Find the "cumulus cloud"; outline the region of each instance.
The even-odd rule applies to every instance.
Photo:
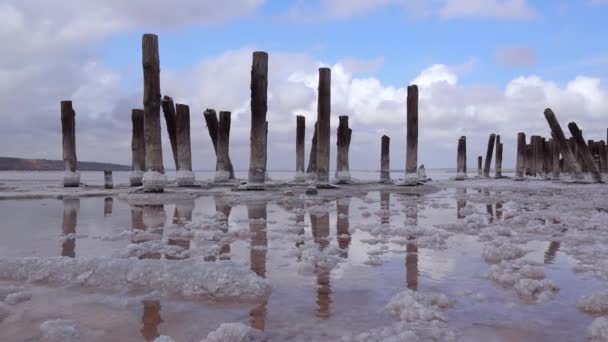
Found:
[[[496,59],[498,63],[503,65],[510,66],[530,66],[536,64],[536,53],[534,49],[529,47],[523,46],[514,46],[510,47],[506,47],[498,49],[496,53]]]

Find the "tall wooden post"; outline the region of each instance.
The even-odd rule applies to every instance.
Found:
[[[318,125],[319,124],[315,123],[313,136],[311,142],[311,147],[309,157],[309,162],[306,171],[308,179],[316,179],[317,165],[317,141]]]
[[[132,155],[132,168],[129,180],[131,186],[141,186],[145,168],[145,148],[144,125],[144,111],[141,109],[132,109],[132,139],[131,143]]]
[[[337,131],[337,159],[336,178],[339,183],[346,183],[350,181],[349,162],[349,150],[352,133],[352,129],[349,129],[348,116],[339,116],[339,125]]]
[[[179,169],[178,146],[177,138],[176,115],[176,110],[173,98],[165,95],[161,101],[161,106],[164,114],[166,125],[167,131],[169,138],[174,160],[175,166],[175,170],[178,171]]]
[[[61,104],[62,142],[64,168],[63,183],[64,187],[78,187],[80,183],[80,174],[78,170],[78,165],[76,153],[75,121],[75,111],[73,110],[71,101],[62,101]]]
[[[206,109],[203,115],[207,126],[210,137],[211,138],[215,153],[217,159],[218,129],[219,123],[217,115],[215,109]],[[230,174],[229,179],[235,179],[233,165],[229,156],[228,155],[229,171]]]
[[[380,182],[385,183],[391,183],[390,170],[390,138],[384,134],[381,139],[381,165],[380,178]]]
[[[496,148],[496,152],[495,171],[495,178],[502,178],[502,159],[503,149],[500,135],[497,135],[496,138],[496,144],[495,142]]]
[[[461,136],[458,141],[457,156],[457,174],[455,180],[464,180],[467,178],[466,171],[466,136]]]
[[[268,121],[266,121],[265,124],[265,131],[264,144],[266,147],[266,148],[264,152],[264,168],[265,172],[264,177],[265,181],[267,181],[269,180],[268,169]]]
[[[153,34],[144,34],[142,40],[142,60],[144,79],[143,99],[144,111],[145,148],[146,156],[146,171],[143,178],[144,191],[149,192],[163,192],[167,181],[164,171],[162,153],[161,129],[160,120],[160,104],[161,100],[160,83],[160,64],[159,59],[158,36]]]
[[[572,174],[573,178],[580,181],[583,177],[580,165],[578,164],[567,140],[557,120],[555,115],[549,107],[544,112],[545,117],[548,123],[551,128],[554,139],[556,140],[560,147],[560,151],[564,160],[565,168]]]
[[[407,89],[407,122],[406,137],[407,141],[406,150],[406,170],[405,174],[404,185],[417,185],[419,182],[417,171],[418,141],[418,89],[417,85],[410,85]]]
[[[190,115],[189,106],[182,104],[176,104],[176,137],[178,157],[178,171],[176,177],[176,181],[179,186],[191,186],[194,184],[195,176],[192,170],[191,142],[190,127]]]
[[[331,101],[331,70],[328,68],[319,68],[318,100],[317,127],[317,178],[316,180],[319,185],[329,185],[330,154],[330,141]]]
[[[482,156],[478,156],[478,177],[481,177],[482,175]]]
[[[222,182],[230,179],[229,160],[229,137],[231,125],[231,113],[223,110],[220,114],[218,130],[217,150],[215,182]]]
[[[302,181],[306,179],[305,169],[305,116],[298,115],[296,119],[296,172],[295,181]]]
[[[550,145],[552,140],[548,140],[544,138],[542,138],[543,146],[543,175],[545,179],[551,179],[552,167],[552,149]]]
[[[492,157],[494,150],[494,148],[496,136],[495,134],[491,134],[488,141],[486,156],[484,167],[483,176],[487,178],[491,177],[490,176],[490,173]]]
[[[582,157],[584,162],[591,174],[594,180],[599,183],[603,183],[602,177],[593,158],[592,154],[583,137],[581,132],[575,122],[568,123],[568,127],[574,140],[577,145]]]
[[[266,174],[266,133],[267,96],[268,80],[268,53],[258,51],[253,53],[253,59],[251,73],[251,122],[250,145],[250,162],[248,179],[248,183],[253,186],[263,186]]]
[[[517,138],[517,148],[516,171],[516,175],[515,180],[521,180],[524,178],[526,159],[526,138],[525,133],[519,131]]]
[[[551,175],[552,180],[559,180],[560,178],[560,153],[559,144],[555,138],[554,135],[552,141],[551,139],[551,143],[552,165],[552,177]]]

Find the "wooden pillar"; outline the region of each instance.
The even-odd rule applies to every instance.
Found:
[[[583,178],[582,172],[580,166],[577,162],[568,142],[557,120],[555,115],[549,107],[544,112],[545,117],[551,129],[554,138],[560,146],[560,151],[564,160],[565,167],[572,175],[574,179],[579,180]]]
[[[592,154],[583,137],[581,132],[575,122],[572,122],[567,125],[577,145],[583,159],[583,160],[592,176],[595,181],[599,183],[603,183],[602,177],[593,158]]]
[[[71,101],[61,101],[62,143],[64,167],[63,183],[64,187],[78,187],[80,183],[80,174],[78,170],[78,165],[76,153],[75,121],[75,111],[73,110]]]
[[[495,178],[502,178],[502,163],[503,147],[501,141],[501,136],[497,134],[496,139],[496,144],[495,142],[496,148],[496,152],[495,171]]]
[[[319,68],[318,100],[317,125],[317,183],[322,185],[329,184],[330,154],[330,142],[331,102],[331,70],[328,68]]]
[[[218,131],[216,167],[215,182],[222,182],[230,179],[229,160],[229,139],[231,124],[231,113],[223,110],[220,114]]]
[[[266,121],[265,124],[265,131],[264,144],[266,147],[264,153],[264,168],[265,172],[264,177],[265,181],[267,181],[269,180],[268,171],[268,121]]]
[[[311,142],[311,147],[309,157],[309,162],[306,170],[307,176],[310,179],[316,179],[317,165],[317,137],[318,125],[319,124],[315,123],[313,136]]]
[[[553,138],[550,142],[552,158],[552,163],[551,167],[552,171],[552,177],[551,175],[552,180],[559,180],[560,178],[560,152],[559,145],[556,140],[554,136]]]
[[[104,188],[107,189],[112,189],[113,187],[113,181],[112,170],[107,169],[109,170],[104,170]]]
[[[525,172],[526,176],[533,176],[533,169],[534,165],[533,160],[533,152],[532,139],[530,139],[530,144],[526,144],[525,159]]]
[[[488,142],[486,156],[484,167],[483,174],[484,177],[488,178],[490,177],[490,173],[492,157],[494,151],[494,147],[496,138],[496,134],[490,134],[490,136]]]
[[[600,171],[605,173],[608,172],[608,153],[605,141],[601,140],[598,144],[598,150],[600,160],[600,164],[601,166]]]
[[[349,116],[339,116],[339,124],[337,130],[337,159],[336,178],[339,183],[348,182],[350,181],[349,164],[349,150],[352,133],[352,129],[349,128]]]
[[[168,134],[173,155],[174,162],[176,171],[180,170],[179,166],[178,149],[177,135],[176,118],[176,111],[173,99],[174,98],[164,95],[161,101],[161,105],[164,115]]]
[[[144,115],[145,146],[146,158],[146,171],[143,178],[144,191],[149,192],[163,192],[167,181],[163,165],[161,133],[160,116],[160,104],[161,100],[160,85],[160,65],[159,58],[158,37],[153,34],[144,34],[142,40],[142,59],[144,86],[143,93]]]
[[[381,165],[380,178],[380,182],[385,183],[391,183],[390,170],[390,138],[384,134],[381,139]]]
[[[419,182],[417,171],[418,141],[418,89],[417,85],[410,85],[407,89],[407,119],[406,140],[407,138],[406,147],[406,168],[404,184],[407,185],[417,185]]]
[[[542,142],[540,136],[531,136],[532,154],[532,175],[536,177],[542,173],[542,161],[543,163],[542,154]]]
[[[266,171],[265,157],[267,148],[266,143],[266,133],[267,96],[268,80],[268,53],[259,51],[253,53],[253,57],[251,73],[251,122],[250,145],[250,162],[248,178],[248,183],[255,185],[263,185],[265,181]]]
[[[524,132],[519,132],[517,136],[517,147],[516,170],[516,175],[515,180],[521,180],[524,178],[526,159],[526,136]]]
[[[478,177],[481,177],[482,175],[482,156],[478,156]]]
[[[467,178],[466,171],[466,136],[461,136],[458,141],[457,156],[457,171],[456,180],[464,180]]]
[[[206,109],[203,115],[207,126],[210,137],[211,138],[215,153],[217,159],[217,151],[218,129],[219,123],[215,109]],[[233,165],[231,161],[230,156],[228,156],[229,170],[230,175],[228,179],[235,179]]]
[[[305,166],[305,117],[300,115],[296,117],[296,171],[295,181],[302,181],[306,179],[306,176],[304,168]]]
[[[131,186],[141,186],[145,169],[145,148],[144,125],[144,111],[141,109],[132,109],[132,139],[131,143],[132,155],[132,168],[129,180]]]
[[[182,104],[176,104],[176,137],[178,157],[178,171],[176,177],[176,181],[179,186],[192,186],[195,180],[195,176],[192,170],[191,142],[190,127],[190,115],[189,106]]]

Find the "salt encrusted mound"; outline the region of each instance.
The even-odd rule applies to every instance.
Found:
[[[20,292],[15,292],[10,294],[6,297],[5,302],[8,304],[14,305],[20,303],[30,300],[32,296],[30,292],[26,291],[18,291]]]
[[[47,342],[76,342],[81,341],[81,335],[80,328],[78,322],[70,320],[57,319],[55,320],[49,320],[44,322],[40,325],[40,329],[42,333],[42,341]]]
[[[608,317],[599,317],[594,320],[588,328],[588,332],[591,342],[604,342],[608,341]]]
[[[496,263],[500,262],[504,260],[509,260],[516,259],[522,257],[525,253],[525,251],[517,246],[513,245],[509,240],[505,239],[501,239],[499,240],[493,241],[485,245],[483,250],[482,255],[486,261],[492,263]]]
[[[86,287],[123,291],[158,291],[164,294],[191,297],[206,297],[216,299],[256,300],[267,297],[271,291],[269,282],[245,267],[226,261],[208,263],[199,258],[178,261],[172,260],[154,260],[122,259],[107,257],[90,257],[70,258],[64,257],[42,258],[37,257],[19,258],[8,258],[0,258],[0,279],[17,281],[42,282],[57,285],[79,284]]]
[[[515,289],[518,294],[523,300],[538,303],[546,302],[554,298],[556,292],[559,291],[559,286],[553,282],[549,280],[545,279],[541,280],[531,279],[520,279],[515,285]]]
[[[318,268],[329,270],[336,268],[343,259],[338,256],[344,251],[332,246],[323,249],[316,243],[308,241],[299,247],[296,253],[300,261],[298,265],[298,272],[302,274],[309,274],[314,272]]]
[[[194,184],[195,178],[195,174],[191,171],[183,170],[181,170],[177,172],[176,177],[176,181],[179,186],[191,186]]]
[[[73,171],[65,170],[63,176],[63,182],[64,186],[78,186],[80,183],[80,173],[79,171],[71,172]]]
[[[165,186],[166,186],[168,182],[167,177],[165,174],[160,173],[156,171],[150,171],[145,172],[142,180],[143,184],[144,190],[150,191],[154,191],[163,190]]]
[[[589,314],[598,314],[603,315],[608,314],[608,292],[606,291],[592,294],[588,296],[584,296],[579,299],[577,303],[577,307],[582,311]]]
[[[528,261],[523,260],[509,261],[505,260],[498,264],[492,266],[488,273],[488,277],[499,284],[506,287],[514,287],[517,293],[522,300],[528,302],[541,303],[553,299],[556,292],[559,291],[559,286],[550,280],[546,280],[543,268],[538,264]]]
[[[262,332],[256,329],[254,329],[241,323],[224,323],[216,330],[208,334],[208,336],[200,342],[263,342],[265,339]]]
[[[407,322],[430,321],[437,320],[446,321],[440,310],[451,307],[451,303],[445,295],[441,294],[422,294],[408,289],[393,296],[385,308],[386,311],[393,315],[398,317],[402,321]]]

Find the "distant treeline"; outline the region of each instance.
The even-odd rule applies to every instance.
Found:
[[[12,171],[64,171],[64,165],[63,161],[59,160],[35,159],[11,158],[9,157],[0,157],[0,170],[5,171],[9,170]],[[91,162],[78,162],[78,169],[81,171],[101,171],[109,169],[115,171],[130,171],[132,167],[118,164]]]

